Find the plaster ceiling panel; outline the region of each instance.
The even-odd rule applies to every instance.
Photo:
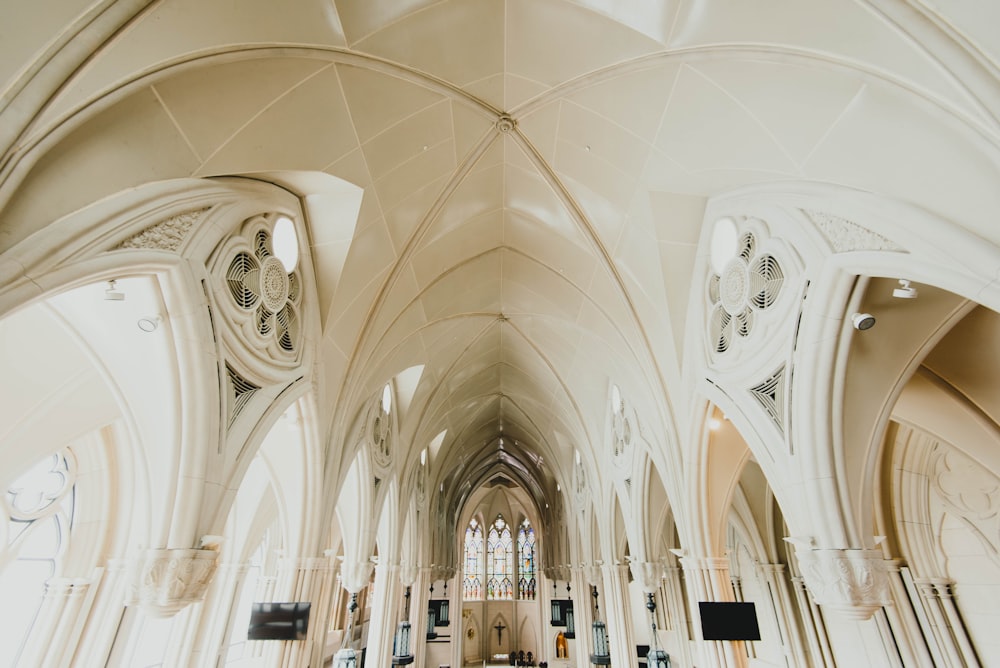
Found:
[[[550,164],[554,162],[561,108],[564,102],[561,100],[530,109],[530,113],[518,117],[518,129],[526,138],[543,159]]]
[[[630,71],[616,77],[601,80],[566,96],[567,103],[564,107],[571,108],[577,105],[623,129],[649,145],[655,140],[663,114],[671,95],[680,68],[680,64],[668,63],[636,71]],[[600,136],[596,138],[588,138],[582,143],[601,146],[605,152],[614,148],[607,146],[608,140]],[[626,167],[625,172],[641,168],[641,163],[630,169]]]
[[[506,208],[516,212],[521,220],[531,221],[533,225],[544,226],[549,234],[557,235],[583,248],[591,247],[589,239],[580,229],[579,225],[553,190],[551,185],[536,171],[528,171],[514,167],[508,167],[505,171],[505,182],[504,195]]]
[[[494,132],[496,118],[492,116],[485,116],[481,111],[461,102],[454,100],[450,102],[452,111],[453,133],[456,145],[456,154],[458,161],[462,162],[469,153],[487,134]]]
[[[652,227],[651,214],[648,208],[648,199],[644,195],[637,198],[637,204],[630,213],[628,223],[623,229],[623,233],[613,252],[613,258],[620,275],[628,278],[632,283],[632,291],[638,290],[644,294],[649,301],[662,309],[665,305],[665,295],[663,291],[663,277],[657,245],[657,239]]]
[[[1000,189],[994,187],[1000,178],[1000,165],[981,148],[983,137],[941,121],[936,113],[919,111],[905,95],[867,86],[812,155],[806,166],[807,177],[840,183],[911,202],[950,220],[959,220],[974,233],[1000,244],[1000,234],[994,212],[1000,209]]]
[[[578,3],[595,11],[612,17],[617,21],[624,24],[665,45],[670,34],[681,0],[664,0],[657,2],[649,2],[645,0],[574,0]]]
[[[462,267],[460,271],[454,271],[444,275],[433,285],[429,287],[421,298],[428,318],[435,319],[449,315],[467,312],[475,313],[490,312],[499,312],[501,307],[500,260],[497,254],[493,253],[473,260]]]
[[[438,213],[421,239],[421,247],[441,242],[441,238],[463,228],[471,219],[491,214],[500,214],[503,203],[503,166],[498,164],[481,169],[475,169],[465,176],[449,196],[447,201]],[[497,235],[501,232],[498,226]]]
[[[419,189],[409,194],[400,202],[386,212],[386,220],[393,245],[396,249],[397,253],[401,253],[413,234],[417,231],[435,202],[452,176],[447,174],[441,176]],[[380,202],[377,195],[373,189],[373,201]]]
[[[505,240],[508,246],[550,267],[557,275],[584,290],[589,284],[598,261],[592,250],[573,244],[567,243],[565,239],[553,233],[550,229],[511,211],[506,211],[505,216]]]
[[[724,61],[705,61],[697,65],[698,71],[739,103],[772,134],[788,155],[792,157],[797,165],[801,165],[813,149],[819,143],[862,88],[863,83],[858,76],[843,71],[802,64],[728,60]]]
[[[603,246],[613,246],[621,232],[626,210],[636,190],[636,181],[600,158],[573,144],[560,142],[555,168],[563,185],[587,218]]]
[[[640,188],[649,191],[667,190],[682,194],[703,196],[713,192],[710,182],[710,176],[703,173],[697,175],[666,153],[655,148],[650,151],[640,181]]]
[[[352,290],[342,288],[334,299],[328,321],[332,323],[328,327],[334,345],[350,358],[355,352],[357,342],[373,302],[388,271],[387,269],[373,277],[367,284],[362,284],[358,281],[351,281],[357,286]]]
[[[519,76],[508,74],[504,76],[505,88],[504,93],[504,103],[503,110],[509,110],[514,109],[530,100],[542,95],[549,89],[548,85]]]
[[[690,66],[686,66],[680,72],[672,98],[673,102],[667,107],[656,145],[685,168],[695,170],[728,169],[768,171],[795,176],[798,172],[798,168],[768,130],[741,103]]]
[[[578,320],[581,324],[586,323],[586,329],[591,332],[608,346],[619,346],[624,341],[634,339],[634,328],[633,317],[621,298],[619,289],[614,286],[606,271],[595,272],[594,280],[587,291],[589,299],[583,302]]]
[[[661,191],[647,193],[650,210],[653,220],[653,228],[658,240],[682,244],[697,245],[701,234],[707,199],[701,196],[695,196],[674,192]]]
[[[377,181],[402,165],[437,146],[453,138],[450,106],[447,101],[442,100],[408,116],[362,144],[368,166],[373,178]]]
[[[53,36],[58,35],[75,22],[91,3],[91,0],[41,0],[32,3],[9,2],[0,3],[0,90],[7,90],[12,78],[18,74],[18,70],[36,58],[51,43]]]
[[[559,121],[559,140],[582,149],[592,158],[605,162],[619,172],[634,179],[640,174],[650,147],[649,142],[641,139],[629,129],[574,103],[567,102],[561,106],[561,113]],[[560,164],[562,145],[557,148],[557,164]]]
[[[506,77],[500,72],[476,81],[469,82],[462,86],[462,90],[479,102],[493,109],[502,111],[506,108],[505,101],[505,95]]]
[[[388,24],[353,44],[353,48],[397,62],[461,86],[504,71],[504,0],[479,0],[473,3],[462,0],[443,0]]]
[[[372,184],[362,150],[358,147],[325,168],[323,171],[365,190],[358,216],[358,225],[367,224],[382,216],[381,208],[379,207],[372,188]]]
[[[294,11],[270,0],[241,0],[238,4],[197,0],[173,0],[152,4],[149,11],[141,13],[127,28],[118,32],[66,88],[45,115],[50,118],[94,95],[98,91],[113,87],[163,63],[188,58],[195,53],[242,50],[249,45],[302,44],[341,47],[346,45],[337,14],[327,0],[302,0],[296,3]]]
[[[435,145],[428,146],[428,150],[422,150],[376,181],[375,186],[382,206],[386,209],[391,209],[403,201],[408,195],[453,172],[456,166],[453,140],[450,138]]]
[[[423,325],[426,321],[421,311],[418,299],[420,289],[412,272],[408,269],[404,268],[396,274],[394,281],[387,291],[374,316],[374,320],[370,329],[371,339],[369,345],[373,344],[389,330],[402,328],[408,332]]]
[[[541,313],[560,314],[571,321],[575,320],[584,295],[578,288],[554,275],[550,267],[545,267],[517,253],[504,253],[502,270],[504,279],[503,306],[512,313]]]
[[[816,0],[807,4],[791,0],[778,0],[766,12],[739,0],[724,0],[707,3],[684,3],[670,45],[674,48],[736,44],[759,44],[784,46],[790,50],[816,55],[815,62],[826,60],[831,56],[849,66],[857,66],[868,71],[887,72],[891,76],[909,80],[918,87],[930,89],[941,100],[952,100],[963,97],[943,69],[907,34],[862,3],[844,3],[837,0]]]
[[[416,252],[412,259],[413,268],[422,285],[427,285],[443,272],[450,271],[469,259],[498,247],[502,242],[500,233],[502,217],[500,211],[491,211],[470,219],[462,227],[445,237],[440,237],[434,242],[426,245]]]
[[[389,24],[399,20],[408,14],[419,11],[433,4],[438,0],[331,0],[337,12],[348,40],[352,43],[357,41]]]
[[[202,159],[207,158],[242,128],[270,106],[321,70],[330,66],[317,60],[284,58],[239,61],[201,68],[164,80],[153,87],[192,147]]]
[[[547,85],[553,86],[600,68],[662,49],[661,44],[612,19],[565,0],[508,0],[506,16],[507,33],[506,68],[510,74]]]
[[[951,28],[955,29],[976,48],[982,51],[992,62],[994,71],[1000,67],[1000,36],[994,28],[1000,24],[1000,4],[980,2],[976,0],[918,0],[917,4],[925,6],[930,12],[938,15],[935,19],[947,22]]]
[[[924,365],[963,395],[996,423],[1000,423],[1000,394],[996,390],[996,380],[1000,366],[1000,350],[996,344],[1000,339],[1000,314],[980,305],[951,329],[924,361]]]
[[[578,362],[578,348],[582,337],[579,326],[575,324],[569,325],[562,320],[546,314],[527,314],[518,316],[511,321],[521,336],[532,341],[546,341],[546,347],[544,353],[557,372],[564,373],[571,367]]]
[[[412,82],[360,66],[336,65],[344,93],[360,142],[364,144],[404,120],[446,99],[442,94]]]
[[[46,224],[106,196],[150,182],[188,176],[197,169],[197,160],[154,94],[147,89],[130,96],[76,129],[36,163],[20,185],[16,194],[4,208],[0,220],[0,252],[36,230],[42,224]]]
[[[331,67],[324,69],[285,94],[259,113],[248,123],[234,130],[234,135],[211,155],[203,157],[205,161],[197,175],[234,174],[258,171],[295,170],[322,170],[358,146],[348,110],[340,90],[335,70]]]

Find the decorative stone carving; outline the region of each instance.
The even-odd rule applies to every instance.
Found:
[[[170,549],[149,549],[133,563],[128,580],[126,605],[139,605],[150,615],[156,617],[170,617],[191,603],[202,601],[218,565],[218,551],[210,549],[194,549],[174,548]]]
[[[503,134],[507,134],[513,131],[516,126],[516,122],[509,114],[501,114],[496,122],[496,129]]]
[[[851,221],[827,213],[803,209],[801,211],[816,225],[832,248],[837,253],[864,250],[881,250],[905,252],[902,248],[887,238],[880,235]]]
[[[880,550],[844,549],[807,549],[798,548],[796,554],[805,583],[817,603],[849,619],[862,620],[868,619],[880,608],[891,603],[889,576],[886,562]]]
[[[124,249],[156,249],[176,252],[183,242],[189,230],[208,208],[207,207],[179,214],[146,228],[142,231],[123,241],[115,247],[115,250]]]
[[[659,587],[664,576],[664,566],[662,562],[649,562],[631,561],[629,567],[634,581],[640,585],[644,593],[655,593]]]
[[[785,365],[783,364],[766,379],[757,385],[748,389],[751,394],[766,412],[780,432],[784,435],[785,403]]]
[[[346,560],[341,564],[341,580],[344,587],[349,593],[356,594],[369,584],[374,567],[374,565],[371,561],[357,562],[350,562]]]

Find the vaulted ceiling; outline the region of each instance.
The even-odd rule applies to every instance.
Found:
[[[701,359],[704,323],[688,321],[693,302],[705,297],[703,221],[708,198],[750,185],[820,182],[896,195],[987,229],[994,221],[982,198],[998,199],[994,169],[951,169],[996,121],[976,88],[961,84],[940,62],[968,68],[946,54],[928,55],[892,2],[829,0],[775,3],[615,0],[302,0],[290,6],[268,0],[95,3],[58,2],[46,13],[16,2],[0,9],[6,29],[0,42],[0,79],[21,83],[26,62],[44,72],[63,34],[88,33],[100,44],[65,81],[36,96],[37,116],[6,111],[19,145],[2,167],[20,191],[5,190],[0,251],[9,248],[47,223],[100,198],[156,180],[248,175],[283,183],[280,173],[326,173],[363,188],[360,203],[349,213],[314,202],[307,221],[317,273],[323,361],[331,423],[348,422],[364,400],[407,369],[420,367],[401,439],[416,453],[447,432],[432,453],[439,481],[449,481],[456,501],[470,494],[461,484],[486,480],[501,466],[539,497],[570,477],[576,449],[596,463],[607,436],[612,383],[644,415],[661,448],[686,431],[691,387],[684,374]],[[996,36],[957,3],[939,2],[988,62],[996,61]],[[913,188],[921,179],[908,166],[937,164],[934,188]],[[61,141],[58,158],[36,159],[33,150]],[[94,146],[105,140],[101,171],[88,170]]]

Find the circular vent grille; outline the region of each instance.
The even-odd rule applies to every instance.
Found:
[[[711,305],[709,328],[714,352],[723,353],[729,350],[737,338],[746,338],[752,333],[756,312],[770,308],[776,302],[784,280],[784,273],[775,256],[767,254],[756,256],[757,242],[753,234],[747,232],[740,240],[738,253],[725,266],[720,274],[713,274],[709,279],[707,287],[708,298]]]
[[[257,230],[248,244],[250,248],[236,252],[229,264],[226,274],[226,284],[234,304],[248,315],[254,331],[261,337],[274,340],[279,350],[284,353],[294,353],[300,337],[300,325],[297,307],[301,291],[300,281],[295,273],[287,273],[282,264],[272,253],[272,237],[266,230]]]

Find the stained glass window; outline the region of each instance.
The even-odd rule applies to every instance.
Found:
[[[483,532],[476,519],[472,518],[466,530],[464,549],[464,565],[463,600],[479,600],[483,599],[481,572],[482,574],[483,540]]]
[[[535,531],[526,517],[519,527],[517,540],[519,561],[518,562],[518,571],[519,575],[518,586],[520,599],[535,599],[536,593],[535,536]]]
[[[502,515],[498,514],[496,519],[490,529],[487,541],[487,600],[511,600],[513,596],[513,552],[512,537],[510,529]]]

